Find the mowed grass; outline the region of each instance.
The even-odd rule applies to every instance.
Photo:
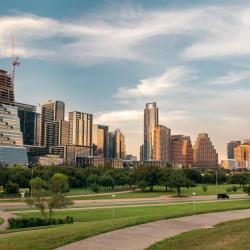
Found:
[[[56,212],[55,216],[60,217],[60,216],[71,215],[78,221],[86,221],[68,225],[64,225],[51,228],[17,232],[13,235],[4,235],[4,237],[0,239],[0,250],[24,250],[28,249],[30,250],[51,249],[95,235],[116,229],[158,220],[171,218],[194,214],[195,213],[205,213],[217,211],[222,211],[236,209],[250,208],[250,201],[248,200],[226,201],[201,203],[197,204],[195,212],[193,209],[193,204],[170,205],[146,207],[138,207],[116,208],[115,211],[116,219],[112,222],[112,208],[75,211],[60,211]],[[24,215],[29,217],[31,213]]]
[[[158,186],[154,187],[154,192],[149,192],[149,190],[143,191],[145,192],[139,191],[131,192],[116,194],[115,199],[120,199],[139,198],[151,198],[158,197],[166,195],[176,196],[177,194],[176,190],[166,192],[164,187]],[[207,185],[208,189],[205,193],[202,188],[202,185],[197,185],[196,187],[190,188],[182,188],[181,191],[181,195],[186,196],[192,196],[193,193],[196,193],[197,196],[208,195],[215,195],[218,193],[227,193],[226,188],[234,186],[230,184],[225,184],[223,185],[218,185],[216,188],[216,185]],[[110,199],[114,199],[111,194],[107,195],[96,195],[86,196],[76,197],[72,197],[72,200],[91,200]],[[243,193],[242,189],[240,189],[237,185],[238,189],[236,192],[229,193],[232,194],[241,194]]]
[[[200,203],[196,203],[196,207],[195,212],[193,209],[194,207],[192,203],[174,204],[155,206],[122,207],[114,209],[116,219],[133,218],[139,218],[158,219],[177,217],[184,215],[196,213],[201,213],[204,211],[220,211],[225,209],[230,210],[230,209],[245,208],[250,208],[250,200],[238,200],[233,201],[221,201]],[[97,221],[108,220],[112,219],[113,213],[113,208],[102,208],[98,209],[66,210],[54,211],[54,217],[58,218],[62,218],[68,215],[73,217],[76,222],[90,222]],[[24,212],[20,213],[16,212],[14,213],[23,217],[41,217],[41,213],[37,211],[35,212]]]
[[[149,250],[178,250],[182,249],[189,250],[226,250],[246,250],[250,249],[250,218],[246,219],[227,222],[216,225],[214,228],[208,229],[202,229],[190,231],[168,239],[155,244],[146,249]]]

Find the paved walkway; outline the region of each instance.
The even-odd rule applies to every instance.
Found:
[[[4,218],[4,223],[0,225],[0,230],[4,230],[8,228],[9,224],[8,223],[8,219],[11,218],[16,217],[18,216],[14,215],[11,213],[3,211],[0,210],[0,216],[3,220]]]
[[[243,210],[238,210],[197,215],[189,216],[173,219],[158,221],[126,228],[117,230],[92,237],[73,243],[58,248],[58,250],[78,250],[82,249],[95,250],[142,250],[159,241],[166,239],[184,232],[196,229],[203,228],[209,228],[221,222],[240,219],[250,217],[250,209]]]

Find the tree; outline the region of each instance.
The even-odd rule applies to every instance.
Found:
[[[54,193],[58,193],[59,192],[64,193],[69,191],[69,184],[68,177],[66,175],[59,173],[57,173],[53,175],[49,183],[49,190]]]
[[[244,185],[247,184],[249,176],[249,174],[244,173],[236,174],[238,173],[234,174],[233,174],[230,179],[230,183],[235,184],[239,184],[240,186],[241,189],[243,184]]]
[[[114,179],[108,174],[106,174],[100,177],[98,182],[99,182],[100,185],[106,187],[104,188],[108,187],[112,187],[112,191],[113,190],[114,184]]]
[[[169,182],[170,186],[177,189],[178,194],[179,198],[181,193],[181,188],[184,187],[188,188],[195,185],[194,184],[189,178],[188,179],[182,170],[172,170],[169,177]]]
[[[249,197],[250,195],[250,186],[248,185],[244,186],[243,187],[243,191],[248,194]]]
[[[202,185],[202,188],[203,192],[207,192],[208,188],[208,186],[206,185]]]
[[[168,187],[170,186],[169,178],[171,170],[170,170],[167,168],[163,168],[160,175],[159,180],[159,184],[165,187],[166,192],[168,191]]]
[[[47,206],[49,210],[49,217],[51,218],[53,214],[53,209],[58,208],[62,208],[66,206],[66,202],[65,195],[64,195],[61,193],[56,193],[52,194],[52,197],[47,200]]]
[[[18,194],[19,192],[19,185],[15,183],[11,182],[10,182],[6,184],[5,189],[5,193],[10,194]]]

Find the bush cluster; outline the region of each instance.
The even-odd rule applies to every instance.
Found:
[[[46,226],[51,225],[66,224],[70,224],[74,222],[74,221],[73,217],[68,216],[64,218],[53,218],[47,219],[35,217],[27,218],[9,218],[8,220],[9,224],[9,228],[12,229],[22,228],[33,227]]]

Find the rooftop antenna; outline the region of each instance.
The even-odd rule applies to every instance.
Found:
[[[20,60],[18,56],[15,56],[15,37],[13,34],[12,39],[12,76],[11,74],[12,82],[13,87],[14,85],[15,73],[16,67],[20,65]]]

